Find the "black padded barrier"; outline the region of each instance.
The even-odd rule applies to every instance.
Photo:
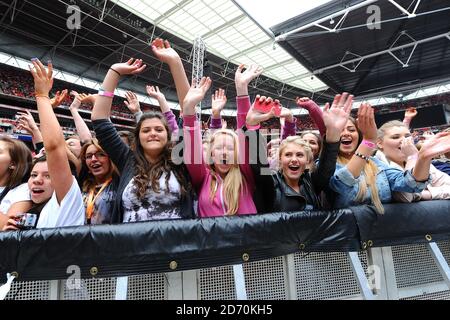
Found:
[[[96,277],[100,278],[199,269],[264,260],[301,251],[312,252],[361,251],[368,247],[415,243],[429,241],[429,234],[433,240],[448,239],[450,234],[450,201],[431,201],[411,204],[386,204],[384,216],[376,214],[372,206],[360,206],[342,210],[263,214],[259,215],[212,218],[192,220],[172,220],[112,225],[87,226],[7,232],[0,232],[0,277],[4,277],[7,272],[16,272],[18,281],[29,281],[67,279],[69,265],[80,266],[82,278]]]

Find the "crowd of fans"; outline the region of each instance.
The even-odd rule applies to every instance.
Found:
[[[424,132],[422,139],[408,127],[418,111],[413,108],[406,108],[403,121],[390,121],[377,128],[373,107],[363,102],[352,117],[353,95],[346,93],[339,94],[322,109],[309,98],[296,98],[297,107],[307,110],[308,116],[295,117],[291,109],[279,108],[273,98],[256,96],[251,104],[248,85],[263,72],[258,66],[238,67],[235,74],[236,97],[227,97],[223,89],[215,90],[211,102],[211,114],[198,120],[197,107],[211,87],[212,80],[208,77],[190,86],[180,57],[167,41],[158,38],[151,43],[154,55],[171,70],[182,112],[176,115],[158,87],[146,86],[147,94],[158,102],[158,106],[143,106],[133,92],[127,92],[125,104],[114,93],[121,77],[139,74],[147,68],[142,60],[132,58],[126,62],[116,63],[109,67],[98,93],[52,79],[52,65],[45,66],[37,59],[32,59],[31,77],[18,69],[15,76],[8,66],[9,77],[1,76],[0,83],[5,94],[15,94],[20,89],[24,97],[35,99],[40,122],[38,126],[29,110],[17,112],[16,129],[30,134],[35,150],[33,163],[31,151],[18,140],[0,134],[0,182],[0,230],[20,230],[23,212],[37,215],[37,228],[159,220],[200,218],[338,208],[360,205],[372,205],[380,215],[384,212],[383,204],[395,201],[406,202],[443,199],[450,199],[450,177],[447,173],[450,167],[450,131],[441,129],[438,133]],[[77,134],[66,139],[53,109],[63,104],[70,110]],[[113,112],[126,113],[136,122],[133,133],[118,131],[111,121]],[[222,118],[222,112],[229,99],[235,99],[237,112],[234,118]],[[94,133],[90,131],[79,111],[86,108],[90,109]],[[267,141],[267,131],[262,129],[281,129],[280,137]]]

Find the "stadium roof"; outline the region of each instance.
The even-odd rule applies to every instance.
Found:
[[[159,85],[170,101],[177,101],[169,69],[155,58],[149,48],[149,42],[156,37],[167,38],[180,53],[189,74],[191,68],[192,41],[198,34],[203,37],[208,47],[206,73],[213,78],[213,89],[224,87],[229,98],[234,96],[234,74],[237,63],[257,63],[266,67],[265,74],[251,84],[250,95],[259,93],[280,98],[286,107],[295,107],[294,100],[295,96],[311,96],[319,102],[329,101],[336,92],[349,91],[361,98],[395,102],[399,92],[404,97],[422,95],[426,92],[448,91],[450,61],[449,36],[450,26],[448,1],[428,0],[362,0],[318,1],[324,5],[307,7],[303,1],[289,7],[289,15],[301,14],[269,29],[264,28],[272,24],[260,19],[254,5],[248,5],[245,0],[234,1],[202,0],[108,0],[72,0],[36,1],[14,0],[0,3],[0,43],[2,52],[26,59],[37,56],[42,59],[52,59],[57,69],[87,79],[102,81],[106,69],[113,63],[132,57],[142,57],[149,67],[142,75],[123,79],[119,85],[123,89],[129,89],[145,95],[144,86],[149,83]],[[69,16],[67,6],[77,4],[81,10],[81,29],[68,29],[66,23]],[[379,6],[381,17],[380,31],[367,29],[368,8],[373,5]],[[235,111],[233,99],[229,99],[229,112]],[[329,87],[326,91],[311,93],[324,87],[319,79]],[[423,90],[435,85],[436,90]],[[299,89],[310,86],[310,90]],[[281,0],[274,3],[281,6]]]
[[[367,0],[347,0],[343,1],[332,1],[271,28],[276,37],[278,43],[325,83],[337,92],[348,91],[358,96],[371,97],[400,92],[449,81],[450,59],[450,2],[439,0],[391,0],[387,1]]]
[[[51,59],[57,69],[92,80],[101,81],[108,67],[115,62],[124,60],[130,57],[142,57],[148,66],[147,70],[139,76],[123,79],[120,84],[122,88],[144,93],[144,86],[149,83],[161,86],[170,100],[177,101],[169,68],[161,63],[153,56],[148,43],[158,36],[169,40],[180,54],[189,73],[191,68],[192,38],[199,34],[204,38],[208,47],[206,73],[213,77],[213,89],[225,88],[229,98],[235,96],[234,83],[234,74],[237,63],[247,63],[254,62],[264,64],[267,68],[265,74],[252,83],[249,93],[253,95],[258,93],[279,98],[286,107],[295,107],[294,99],[298,96],[310,96],[316,85],[309,90],[299,89],[299,82],[308,80],[313,82],[305,69],[278,46],[273,51],[274,41],[232,1],[198,0],[180,0],[148,1],[153,6],[153,11],[142,2],[125,1],[119,5],[113,1],[87,0],[57,0],[51,1],[39,0],[33,1],[18,0],[10,2],[0,1],[0,44],[3,52],[26,59],[37,56],[43,60]],[[81,29],[67,29],[68,16],[67,6],[75,4],[81,9]],[[327,101],[332,97],[332,92],[319,92],[314,95],[320,102]],[[292,85],[277,80],[293,76],[292,71],[285,68],[294,70],[294,74],[301,75],[298,80],[291,81]],[[208,14],[215,14],[214,19],[219,19],[217,12],[230,18],[215,21],[213,25],[204,25],[213,19]],[[142,12],[154,12],[151,18],[144,19]],[[229,99],[229,108],[234,108],[234,99]],[[220,47],[225,43],[231,43],[235,46]],[[215,9],[202,14],[210,6]],[[247,33],[247,38],[242,38],[242,32]],[[188,11],[192,14],[183,16]],[[198,16],[191,16],[195,11]],[[185,20],[190,23],[181,24]]]

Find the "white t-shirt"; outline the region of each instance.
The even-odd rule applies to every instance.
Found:
[[[61,202],[59,205],[58,203],[55,191],[51,198],[41,211],[36,228],[50,228],[68,226],[84,225],[85,219],[85,212],[81,192],[75,177],[74,176],[71,188]]]
[[[15,188],[10,190],[2,200],[0,204],[0,212],[4,214],[6,214],[10,208],[14,203],[23,201],[27,201],[31,200],[30,195],[30,194],[27,183],[23,183]],[[0,194],[2,193],[5,188],[6,187],[0,187]]]

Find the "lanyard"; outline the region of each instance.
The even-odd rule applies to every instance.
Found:
[[[88,224],[90,224],[91,218],[93,214],[94,209],[94,205],[97,198],[102,192],[110,183],[112,180],[112,178],[109,178],[108,180],[104,182],[99,191],[95,195],[95,187],[90,189],[89,195],[87,201],[87,205],[86,212]]]

